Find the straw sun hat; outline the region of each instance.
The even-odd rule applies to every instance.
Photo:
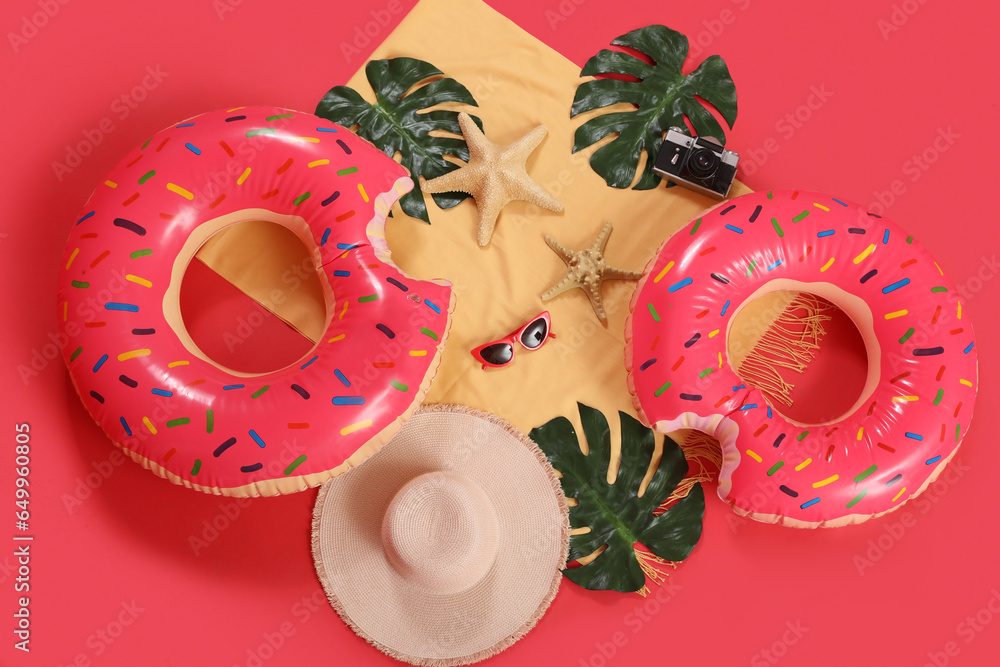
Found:
[[[429,406],[418,411],[384,447],[363,464],[321,486],[313,518],[313,551],[318,575],[335,610],[357,634],[391,657],[417,665],[462,665],[485,659],[510,646],[530,630],[544,613],[557,592],[568,553],[569,525],[566,501],[554,471],[536,445],[515,427],[495,415],[459,406]]]

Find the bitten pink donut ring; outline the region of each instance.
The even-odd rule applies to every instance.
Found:
[[[978,373],[973,331],[955,290],[928,252],[897,226],[855,205],[824,195],[796,190],[744,195],[710,209],[669,238],[648,267],[634,294],[626,330],[628,382],[640,417],[664,433],[689,427],[719,439],[724,454],[717,493],[737,512],[761,521],[801,527],[829,527],[858,523],[893,510],[923,491],[955,454],[969,426],[975,402]],[[862,393],[846,414],[826,424],[803,425],[787,418],[767,402],[758,387],[746,387],[728,363],[726,340],[735,317],[744,305],[765,294],[780,290],[798,291],[824,297],[846,313],[862,333],[868,356],[868,377]]]
[[[377,450],[421,401],[437,367],[453,307],[451,286],[443,281],[421,281],[402,274],[392,263],[384,235],[385,219],[393,203],[413,186],[403,167],[348,130],[312,115],[273,107],[243,107],[199,115],[156,134],[117,165],[92,196],[71,232],[62,261],[58,295],[58,319],[65,338],[64,357],[85,407],[111,439],[139,463],[168,480],[204,492],[237,496],[273,495],[301,490],[321,483]],[[222,228],[248,220],[263,220],[282,225],[298,235],[312,257],[326,300],[325,332],[310,352],[291,366],[270,373],[244,373],[223,367],[203,354],[183,327],[178,296],[186,267],[203,243]],[[234,175],[225,187],[216,186],[218,173]]]

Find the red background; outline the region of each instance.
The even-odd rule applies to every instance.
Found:
[[[691,37],[699,61],[712,53],[724,55],[739,89],[740,113],[728,145],[744,155],[744,179],[752,188],[791,187],[820,190],[879,208],[929,246],[960,289],[979,338],[981,387],[976,419],[960,453],[930,491],[897,513],[854,527],[817,532],[786,529],[739,520],[709,491],[703,540],[654,602],[625,594],[587,592],[566,581],[551,610],[533,633],[491,662],[498,665],[710,664],[727,665],[994,665],[1000,652],[1000,616],[1000,546],[992,491],[1000,455],[990,436],[1000,400],[990,380],[997,372],[998,225],[991,195],[996,167],[1000,9],[996,3],[872,0],[820,3],[707,0],[691,3],[632,0],[491,0],[491,5],[578,65],[626,30],[664,22]],[[12,649],[13,546],[0,549],[0,661],[5,665],[210,665],[385,664],[390,662],[349,631],[322,598],[309,551],[310,513],[316,492],[252,502],[209,497],[168,484],[120,457],[83,411],[59,358],[51,360],[57,263],[70,225],[92,188],[126,151],[171,122],[214,108],[267,103],[310,111],[328,87],[346,80],[414,3],[377,0],[350,3],[246,0],[178,0],[166,3],[5,0],[0,19],[0,69],[4,92],[0,173],[4,196],[0,238],[3,398],[0,407],[6,443],[0,464],[1,539],[10,545],[14,423],[30,422],[33,447],[32,653]],[[101,142],[66,174],[52,169],[88,131]],[[119,98],[142,84],[148,67],[162,72],[131,110]],[[353,42],[367,21],[386,21],[371,43]],[[22,379],[17,368],[41,367]],[[912,161],[926,152],[926,171]]]

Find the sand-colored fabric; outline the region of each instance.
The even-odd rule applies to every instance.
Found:
[[[197,251],[196,258],[284,321],[315,344],[321,337],[327,325],[323,290],[313,266],[308,251],[300,239],[287,229],[265,220],[249,220],[223,229],[209,238]],[[291,278],[296,280],[297,289],[286,289]]]
[[[610,414],[614,448],[618,447],[616,409],[634,413],[627,387],[624,366],[624,326],[634,282],[610,281],[603,286],[603,298],[608,317],[607,327],[600,323],[585,293],[575,289],[543,303],[539,296],[566,274],[566,266],[543,240],[547,233],[569,248],[586,248],[609,220],[615,225],[605,256],[608,263],[626,270],[642,270],[663,241],[702,210],[718,202],[680,187],[645,191],[611,189],[586,162],[595,148],[573,155],[573,131],[596,111],[571,119],[569,113],[581,69],[479,0],[422,0],[373,54],[372,59],[407,56],[425,59],[470,89],[480,106],[472,111],[483,120],[486,136],[497,144],[511,143],[539,124],[547,125],[548,135],[526,161],[529,175],[565,205],[564,213],[553,213],[523,202],[512,202],[502,210],[489,247],[477,246],[478,211],[471,199],[450,210],[441,210],[426,196],[431,225],[404,215],[397,204],[387,224],[387,239],[395,262],[405,272],[420,278],[445,278],[453,282],[458,303],[441,367],[428,395],[428,401],[464,404],[494,412],[526,431],[562,414],[577,423],[576,400]],[[534,352],[517,349],[514,362],[505,368],[483,370],[469,352],[479,345],[502,336],[545,309],[550,311],[556,338]],[[347,83],[372,103],[374,98],[363,67]],[[736,182],[730,194],[734,197],[750,191]],[[330,81],[317,86],[317,101],[328,86],[340,82]]]
[[[364,463],[322,486],[313,515],[313,550],[318,575],[334,608],[358,634],[391,657],[418,665],[458,665],[480,661],[510,646],[538,623],[557,592],[568,553],[569,530],[568,509],[558,478],[539,448],[511,424],[489,413],[458,406],[433,406],[419,410],[381,450]]]
[[[445,277],[454,282],[457,300],[452,331],[440,369],[428,395],[428,401],[466,404],[494,412],[526,431],[562,414],[577,423],[577,400],[608,413],[617,448],[617,409],[633,413],[623,362],[625,317],[635,282],[606,282],[603,292],[609,323],[602,327],[585,293],[575,289],[543,304],[539,296],[565,274],[566,266],[543,240],[546,233],[572,248],[586,248],[609,219],[615,224],[605,257],[610,264],[625,269],[642,270],[662,241],[715,201],[681,188],[640,191],[611,189],[586,163],[593,149],[572,155],[574,130],[593,114],[570,118],[569,113],[581,69],[486,5],[475,0],[422,0],[373,54],[372,59],[405,56],[423,58],[468,87],[477,100],[487,137],[498,144],[512,141],[542,122],[549,134],[527,161],[528,173],[565,205],[563,214],[552,213],[521,202],[510,203],[501,213],[490,247],[481,248],[476,245],[477,211],[472,200],[443,212],[427,197],[432,225],[405,217],[396,209],[386,229],[394,260],[406,271],[421,277]],[[483,370],[470,354],[470,349],[509,332],[546,308],[552,315],[552,328],[557,337],[535,352],[516,350],[514,362],[505,368]],[[362,68],[348,83],[369,100],[374,100]],[[737,196],[750,190],[737,182],[730,195]]]

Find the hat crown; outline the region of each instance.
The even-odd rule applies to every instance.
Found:
[[[436,471],[417,476],[404,485],[390,501],[383,518],[381,534],[386,557],[400,575],[423,587],[440,594],[451,594],[463,591],[480,581],[493,564],[498,546],[497,522],[494,507],[485,493],[474,481],[453,472]]]

